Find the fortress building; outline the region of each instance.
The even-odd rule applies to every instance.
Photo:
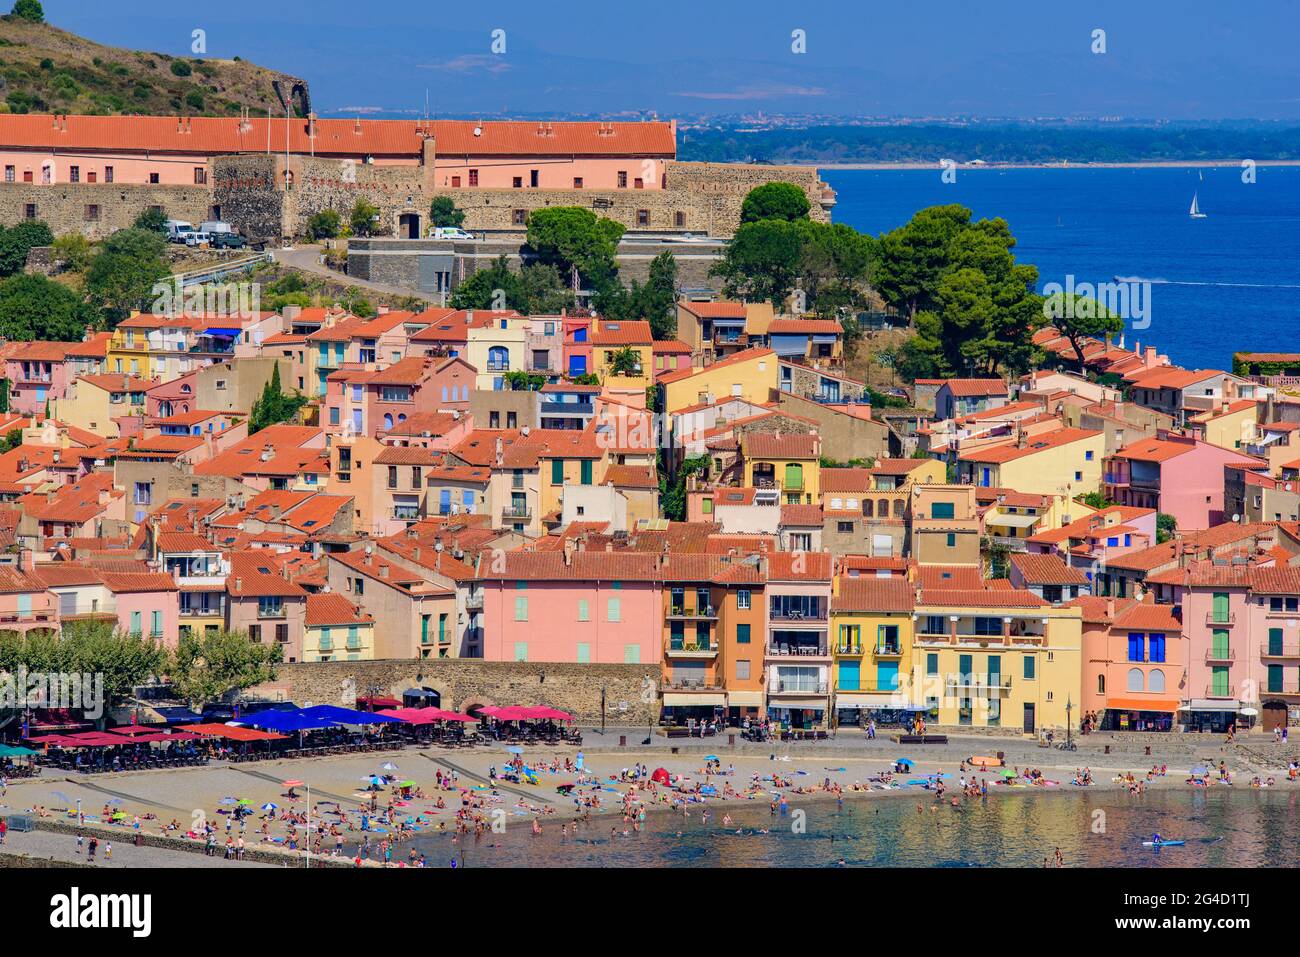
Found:
[[[629,231],[699,233],[725,237],[735,231],[743,198],[752,187],[776,180],[796,183],[808,193],[814,218],[827,219],[835,196],[813,168],[678,162],[675,122],[492,122],[297,118],[37,115],[0,115],[0,223],[11,225],[26,219],[44,219],[56,234],[79,231],[93,240],[130,225],[143,209],[158,207],[175,220],[227,220],[252,239],[273,240],[301,235],[312,215],[331,207],[345,216],[360,197],[380,208],[377,234],[416,239],[427,231],[430,200],[448,194],[465,213],[470,230],[524,230],[530,211],[552,205],[580,205],[623,223]]]

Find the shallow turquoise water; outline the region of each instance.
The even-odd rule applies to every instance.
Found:
[[[695,809],[689,819],[656,811],[641,834],[622,835],[621,819],[599,818],[579,827],[577,839],[562,840],[558,822],[545,822],[542,836],[531,835],[528,817],[511,817],[506,832],[453,843],[449,835],[423,835],[415,844],[435,867],[449,867],[453,855],[462,866],[595,867],[802,867],[845,866],[1038,867],[1060,847],[1066,866],[1111,867],[1239,867],[1300,865],[1300,792],[1220,788],[1206,792],[1177,790],[1150,792],[1138,799],[1116,792],[1008,793],[929,811],[934,798],[921,792],[912,798],[846,799],[841,810],[832,802],[808,802],[803,833],[795,831],[795,817],[772,817],[766,802],[715,804],[705,825]],[[1183,847],[1154,850],[1140,846],[1154,831],[1189,842]],[[735,820],[732,829],[719,824],[724,809]],[[800,810],[797,795],[790,795],[791,811]]]

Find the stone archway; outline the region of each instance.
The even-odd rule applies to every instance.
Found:
[[[475,713],[475,709],[480,709],[483,707],[493,706],[494,702],[489,698],[478,696],[469,696],[459,707],[460,712],[476,717],[480,717]]]

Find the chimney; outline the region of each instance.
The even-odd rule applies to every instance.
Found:
[[[380,576],[385,579],[389,578],[390,568],[387,564],[380,567]]]
[[[235,590],[238,592],[242,592],[242,577],[235,577]]]
[[[316,137],[317,133],[316,127],[317,115],[313,110],[308,116],[308,136],[313,139]]]
[[[571,566],[574,552],[576,548],[576,542],[571,538],[565,538],[563,542],[563,549],[564,561],[566,566]]]
[[[419,561],[420,559],[420,547],[417,545],[413,547],[412,554],[414,560]]]
[[[1156,363],[1156,347],[1148,345],[1145,350],[1143,358],[1144,366],[1149,369],[1154,367]]]
[[[502,438],[498,436],[495,442],[495,461],[498,466],[503,465],[503,456],[504,446]]]
[[[1109,620],[1113,621],[1115,613],[1115,602],[1113,598],[1108,598],[1106,604],[1106,615]]]

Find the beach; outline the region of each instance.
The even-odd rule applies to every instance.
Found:
[[[622,826],[633,828],[642,808],[647,815],[680,814],[683,822],[716,825],[730,813],[866,801],[908,801],[925,808],[1015,796],[1044,801],[1063,793],[1129,792],[1136,801],[1148,792],[1192,789],[1186,781],[1193,766],[1206,765],[1209,791],[1227,787],[1217,782],[1219,761],[1225,762],[1234,791],[1251,790],[1251,779],[1274,780],[1271,792],[1300,792],[1278,763],[1210,735],[1171,735],[1148,756],[1139,747],[1106,755],[1104,747],[1129,748],[1113,736],[1080,739],[1077,752],[1043,748],[1030,738],[954,737],[945,745],[898,745],[883,735],[870,741],[857,729],[843,731],[832,741],[729,745],[727,737],[640,743],[646,731],[628,731],[629,748],[617,748],[618,734],[591,734],[583,747],[530,747],[519,757],[531,771],[517,783],[500,780],[515,755],[496,745],[469,749],[415,748],[364,754],[88,776],[55,772],[11,782],[0,804],[0,814],[33,813],[40,828],[64,831],[52,842],[44,837],[33,853],[72,859],[78,800],[88,833],[112,834],[115,847],[130,845],[136,830],[166,845],[133,866],[156,866],[203,851],[202,825],[212,821],[216,860],[240,834],[232,811],[245,806],[244,845],[264,863],[301,864],[305,856],[307,792],[310,788],[313,825],[329,827],[318,851],[340,864],[354,861],[365,843],[364,863],[414,863],[409,851],[460,828],[469,836],[539,827],[549,833],[573,821],[573,835],[601,827],[597,819],[633,812]],[[1005,768],[962,769],[965,758],[1001,751],[1007,756]],[[639,765],[647,776],[662,767],[673,777],[674,789],[628,780]],[[912,768],[885,785],[879,778],[905,757]],[[944,796],[919,783],[943,774]],[[965,797],[959,788],[963,778],[985,795]],[[1071,782],[1086,767],[1093,783],[1085,788]],[[556,792],[557,785],[577,784],[570,796]],[[1035,785],[1022,776],[1032,768],[1042,780]],[[292,798],[282,782],[301,781]],[[105,824],[104,813],[120,816],[117,824]],[[580,757],[586,774],[569,770]],[[692,794],[700,788],[713,788],[716,795]],[[1011,784],[999,783],[1006,772],[1016,776]],[[401,783],[414,782],[403,799]],[[26,835],[14,835],[17,850]]]

